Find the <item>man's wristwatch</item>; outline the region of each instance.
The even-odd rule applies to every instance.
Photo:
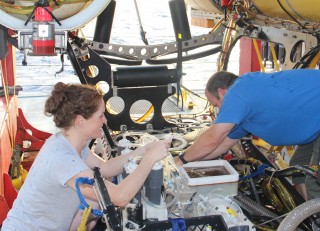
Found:
[[[184,159],[185,152],[181,152],[178,157],[179,157],[179,158],[183,164],[187,164],[189,162]]]

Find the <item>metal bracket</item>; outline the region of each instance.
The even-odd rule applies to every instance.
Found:
[[[137,60],[149,60],[158,57],[178,52],[178,47],[177,42],[174,42],[156,45],[145,45],[139,46],[127,45],[111,44],[103,43],[92,41],[88,41],[92,49],[101,54],[124,58],[124,59]],[[209,33],[204,35],[193,37],[192,39],[188,40],[182,42],[182,51],[187,51],[195,49],[201,47],[214,44],[221,44],[223,35],[225,28],[221,26],[213,33]]]
[[[266,26],[258,25],[254,27],[259,28],[259,29],[252,30],[249,35],[245,28],[238,28],[236,36],[235,41],[239,38],[243,36],[258,39],[269,42],[279,43],[283,45],[285,49],[285,57],[284,62],[282,65],[282,70],[288,69],[292,69],[294,67],[295,63],[290,57],[294,47],[297,43],[304,42],[304,50],[309,51],[318,44],[316,37],[311,34],[307,34],[302,32],[285,30],[277,28]]]

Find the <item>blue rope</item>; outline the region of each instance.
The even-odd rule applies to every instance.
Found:
[[[76,190],[79,198],[81,202],[81,205],[80,203],[79,208],[83,210],[83,209],[88,208],[89,208],[89,206],[82,194],[80,190],[79,184],[86,184],[93,185],[94,181],[93,179],[82,177],[78,177],[80,178],[77,178],[75,183],[76,185]],[[92,212],[95,216],[100,217],[103,215],[103,212],[96,209],[92,209]]]
[[[246,176],[242,177],[239,179],[240,181],[250,178],[263,174],[265,174],[265,169],[269,167],[270,167],[270,166],[266,164],[261,164],[263,165],[258,166],[257,171],[253,173]]]
[[[172,225],[172,231],[186,231],[186,227],[185,220],[182,218],[177,218],[173,219],[169,219]]]

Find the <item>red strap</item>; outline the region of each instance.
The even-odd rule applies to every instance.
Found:
[[[4,191],[4,196],[10,209],[12,208],[13,203],[17,196],[17,191],[12,184],[11,178],[10,177],[7,173],[3,173]]]
[[[229,2],[229,0],[221,0],[221,6],[223,7],[227,7]]]
[[[1,226],[3,222],[7,216],[7,214],[12,207],[13,203],[17,196],[17,192],[15,188],[14,188],[12,184],[11,179],[7,173],[3,173],[4,192],[4,196],[0,195],[0,224]]]
[[[3,222],[7,216],[8,211],[9,213],[9,208],[7,203],[5,197],[4,197],[0,195],[0,224],[1,226]]]

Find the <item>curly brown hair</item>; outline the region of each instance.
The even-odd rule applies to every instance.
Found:
[[[82,84],[66,84],[58,81],[55,85],[48,99],[46,100],[44,112],[46,116],[53,116],[53,120],[56,126],[63,129],[68,128],[73,125],[75,117],[78,115],[82,115],[85,119],[89,119],[98,109],[100,103],[103,98],[102,94],[95,86]]]

